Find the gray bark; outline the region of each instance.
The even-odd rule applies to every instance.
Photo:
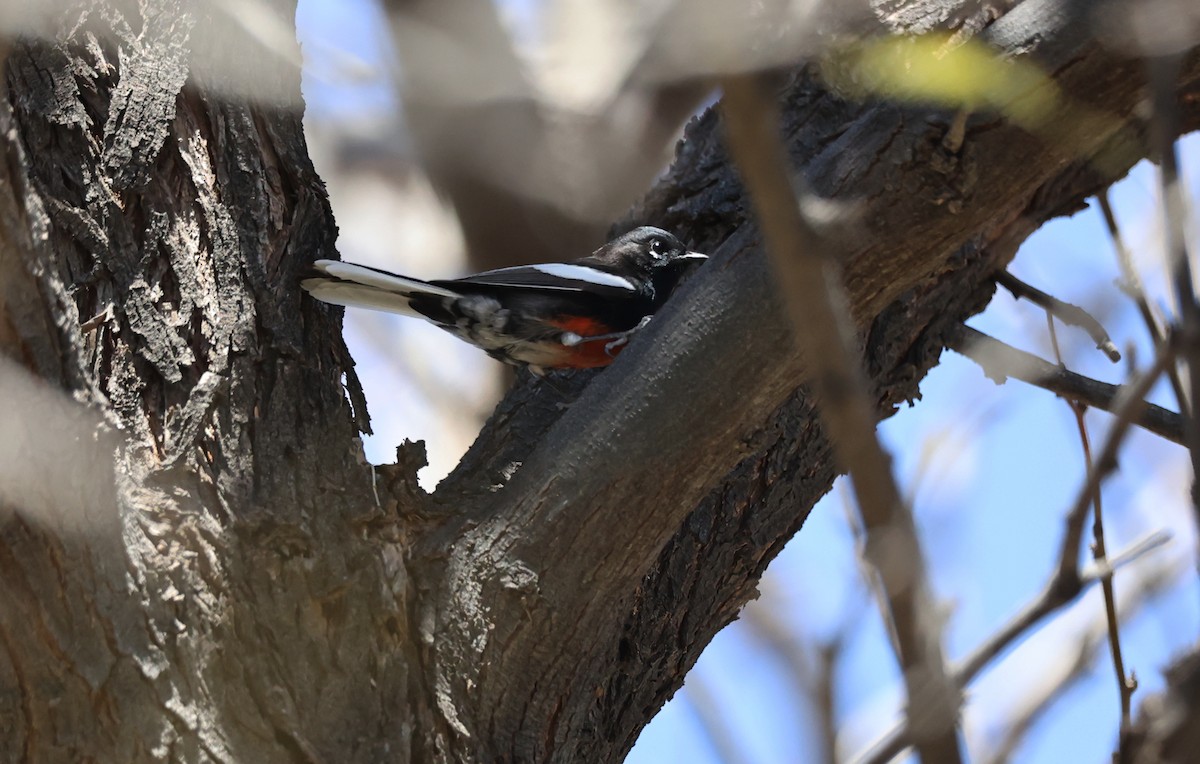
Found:
[[[713,636],[754,593],[757,579],[837,473],[804,389],[804,361],[793,353],[752,219],[711,111],[690,125],[672,170],[628,218],[664,225],[717,256],[609,370],[570,378],[579,399],[562,414],[560,392],[526,382],[511,391],[457,471],[431,496],[415,487],[420,454],[408,449],[375,476],[358,456],[367,413],[333,312],[302,297],[296,279],[311,260],[334,255],[334,221],[303,144],[296,69],[221,16],[170,0],[75,11],[49,40],[17,42],[8,59],[0,213],[0,345],[8,359],[3,380],[59,413],[21,455],[51,481],[43,495],[0,496],[0,730],[0,761],[619,761]],[[950,113],[842,98],[806,67],[779,77],[785,134],[796,165],[822,195],[857,203],[858,236],[845,238],[847,284],[882,416],[918,396],[917,382],[937,361],[948,332],[990,299],[991,279],[1029,233],[1120,176],[1147,151],[1136,110],[1143,96],[1143,63],[1097,45],[1087,25],[1059,25],[1048,4],[1029,0],[989,31],[996,45],[1041,64],[1063,91],[1112,117],[1064,148],[986,114],[973,117],[961,152],[942,147]],[[269,85],[251,101],[195,57],[224,44]],[[1187,129],[1200,122],[1200,57],[1192,50],[1180,85]]]

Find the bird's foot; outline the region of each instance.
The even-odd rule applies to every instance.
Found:
[[[587,342],[605,341],[604,349],[607,355],[611,357],[615,356],[617,350],[627,344],[634,334],[646,326],[653,316],[644,316],[637,325],[628,330],[597,335],[583,336],[570,332],[564,333],[561,343],[568,346],[575,346]]]

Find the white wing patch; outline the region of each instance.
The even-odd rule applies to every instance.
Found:
[[[617,275],[582,265],[559,263],[549,263],[527,266],[532,269],[556,278],[624,289],[632,292],[637,290],[635,285],[627,279]]]
[[[516,266],[491,270],[463,278],[460,283],[467,285],[473,284],[497,287],[507,287],[551,291],[584,292],[591,288],[599,290],[615,290],[637,294],[637,286],[626,278],[590,266],[570,263],[548,263],[523,266]]]

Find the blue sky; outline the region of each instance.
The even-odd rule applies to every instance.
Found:
[[[924,472],[914,506],[938,593],[949,608],[945,647],[952,658],[961,658],[1042,587],[1055,558],[1063,516],[1084,478],[1074,418],[1063,401],[1014,380],[997,387],[971,362],[949,351],[921,385],[922,401],[884,422],[879,431],[895,457],[896,473],[907,491]],[[850,634],[837,678],[837,708],[845,727],[847,755],[887,727],[900,699],[897,671],[875,608],[858,579],[853,542],[843,513],[844,487],[835,487],[769,569],[757,607],[787,623],[800,640],[824,640],[849,627]],[[688,681],[712,697],[746,763],[813,761],[811,716],[782,663],[742,621],[718,634]],[[369,74],[386,55],[380,18],[371,0],[301,1],[297,24],[310,63],[304,85],[311,119],[335,130],[340,121],[391,113],[397,102],[386,78]],[[1114,286],[1117,264],[1099,213],[1095,207],[1044,227],[1024,245],[1012,268],[1018,276],[1099,315],[1119,347],[1149,358],[1149,345],[1133,307]],[[1158,553],[1194,568],[1194,536],[1186,506],[1187,466],[1184,450],[1136,430],[1104,495],[1110,553],[1151,531],[1167,527],[1176,537]],[[442,363],[485,364],[448,336],[401,327],[389,317],[347,317],[347,339],[359,364],[380,435],[365,444],[372,461],[390,461],[400,437],[438,439],[437,419],[406,414],[393,400],[420,395],[420,387],[398,373],[378,337],[416,330],[418,347],[436,347]],[[1041,719],[1015,757],[1020,762],[1102,761],[1112,750],[1119,710],[1111,664],[1102,657],[1095,669]],[[968,707],[967,740],[987,744],[1000,730],[989,723],[1062,658],[1077,630],[1100,610],[1097,590],[1047,630],[1034,634],[972,688]],[[1190,571],[1153,599],[1122,632],[1127,662],[1141,682],[1135,704],[1161,685],[1160,668],[1200,630],[1200,592]],[[720,762],[685,687],[648,726],[628,760],[636,764]],[[1113,202],[1155,302],[1170,304],[1156,246],[1156,182],[1153,168],[1145,162],[1112,191]],[[971,320],[971,326],[1050,359],[1044,317],[1040,310],[999,290],[989,310]],[[1118,383],[1128,373],[1127,364],[1111,365],[1077,329],[1058,328],[1067,365],[1080,372]],[[1181,142],[1192,199],[1200,192],[1200,138]],[[334,193],[333,208],[343,227],[342,256],[356,259],[344,226],[351,216]],[[1101,442],[1108,416],[1094,412],[1087,415],[1093,443]],[[530,19],[531,1],[508,9],[513,19]],[[1163,405],[1174,406],[1169,393],[1161,384],[1153,397]]]

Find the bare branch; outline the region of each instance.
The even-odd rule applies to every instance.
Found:
[[[1040,594],[1027,604],[955,668],[952,678],[959,689],[964,689],[994,660],[1048,617],[1078,599],[1090,585],[1112,574],[1117,569],[1164,545],[1171,537],[1166,531],[1158,531],[1138,541],[1112,558],[1104,566],[1093,565],[1079,575],[1078,585],[1074,587],[1062,587],[1052,578]],[[853,760],[859,764],[882,764],[895,758],[909,745],[907,723],[901,722],[882,736],[868,751]]]
[[[1018,638],[1048,615],[1077,597],[1089,581],[1081,575],[1078,562],[1080,545],[1087,512],[1102,481],[1116,467],[1116,454],[1132,420],[1145,404],[1143,398],[1169,364],[1173,362],[1175,351],[1174,343],[1168,338],[1168,343],[1160,347],[1155,359],[1155,364],[1124,390],[1115,411],[1116,419],[1096,460],[1074,504],[1066,516],[1064,537],[1056,567],[1042,594],[1029,604],[979,648],[954,672],[953,680],[960,691],[991,661]],[[905,722],[886,734],[858,761],[862,764],[876,764],[890,760],[909,745],[909,731]],[[1097,579],[1112,572],[1097,563]],[[1144,542],[1136,546],[1154,547]]]
[[[960,698],[946,675],[941,643],[941,629],[913,519],[902,499],[891,470],[891,459],[875,438],[875,408],[868,395],[839,274],[825,256],[830,245],[803,214],[787,169],[791,165],[780,140],[778,114],[754,77],[732,77],[724,80],[723,113],[732,153],[754,201],[775,272],[780,279],[796,343],[808,363],[808,376],[818,403],[818,413],[830,436],[839,460],[851,476],[867,535],[866,556],[883,584],[907,690],[909,715],[915,726],[914,744],[923,762],[952,762],[961,760],[956,726]]]
[[[391,31],[402,71],[405,120],[426,172],[456,210],[474,267],[488,267],[560,259],[570,252],[585,253],[595,246],[611,220],[647,187],[669,158],[682,123],[698,109],[711,91],[711,84],[693,76],[666,82],[649,82],[629,72],[598,84],[576,77],[574,89],[546,88],[547,57],[520,57],[497,6],[487,0],[385,0]],[[648,14],[625,33],[624,44],[647,48],[661,39]],[[619,45],[592,51],[590,76],[606,68]],[[594,94],[587,105],[562,102],[565,94],[578,95],[585,90]],[[598,5],[592,8],[599,19],[621,16],[618,8]]]
[[[964,688],[991,662],[1028,631],[1052,613],[1071,603],[1091,585],[1111,575],[1117,569],[1166,544],[1172,537],[1165,531],[1158,531],[1139,540],[1113,558],[1107,565],[1095,564],[1079,574],[1077,587],[1060,588],[1052,580],[1043,592],[1016,615],[992,637],[970,654],[955,671],[955,678]]]
[[[1104,599],[1108,638],[1112,660],[1117,679],[1121,713],[1119,741],[1123,739],[1130,726],[1132,694],[1136,685],[1127,678],[1121,645],[1116,599],[1112,577],[1109,573],[1100,579]],[[1097,565],[1107,565],[1107,556],[1103,524],[1102,492],[1097,489],[1093,501],[1094,513],[1092,555]],[[1091,444],[1085,418],[1087,409],[1085,404],[1068,402],[1076,421],[1083,451],[1086,473],[1090,475],[1093,469]],[[1061,366],[1061,356],[1055,342],[1055,351]]]
[[[996,279],[998,283],[1010,291],[1015,299],[1026,299],[1040,306],[1066,324],[1077,326],[1084,329],[1096,343],[1097,348],[1106,354],[1113,363],[1120,361],[1121,355],[1100,322],[1079,306],[1058,299],[1024,282],[1006,271],[999,274]]]
[[[107,516],[96,507],[112,508],[117,500],[111,488],[115,466],[111,453],[121,439],[95,411],[80,405],[58,390],[51,388],[0,352],[0,388],[3,392],[6,410],[0,421],[0,518],[5,518],[14,510],[32,524],[89,536],[97,532],[94,524]]]
[[[1119,286],[1135,303],[1154,345],[1158,346],[1163,342],[1164,334],[1161,318],[1151,305],[1141,280],[1134,265],[1132,256],[1124,241],[1106,189],[1098,194],[1097,199],[1115,250],[1122,275]],[[1181,417],[1189,417],[1188,401],[1177,366],[1173,364],[1166,371],[1176,398]]]
[[[1130,726],[1130,711],[1132,695],[1135,683],[1127,679],[1124,667],[1114,586],[1111,575],[1101,577],[1101,582],[1111,656],[1118,683],[1118,695],[1121,709],[1119,726],[1118,745],[1123,741]],[[1106,547],[1104,538],[1102,493],[1098,488],[1094,493],[1092,505],[1094,509],[1092,555],[1097,564],[1102,565],[1107,561]],[[1085,474],[1090,476],[1093,471],[1092,449],[1086,421],[1087,405],[1079,402],[1066,401],[1076,422],[1084,458]],[[1047,310],[1047,324],[1054,353],[1058,367],[1064,367],[1063,357],[1059,346],[1053,313]],[[1115,758],[1120,758],[1122,752],[1118,749]]]
[[[1171,540],[1171,534],[1167,531],[1161,530],[1146,535],[1117,554],[1102,561],[1094,561],[1081,572],[1081,582],[1084,587],[1096,581],[1113,575],[1116,571],[1157,548],[1163,546]]]
[[[999,384],[1011,377],[1054,393],[1068,400],[1113,413],[1124,387],[1093,379],[1053,364],[1035,355],[1019,349],[963,324],[961,330],[948,337],[947,346],[976,362],[988,377]],[[1147,402],[1133,423],[1172,442],[1183,445],[1183,419],[1179,414]]]
[[[1186,237],[1186,208],[1184,191],[1179,176],[1178,157],[1173,130],[1177,129],[1180,119],[1175,89],[1181,70],[1182,57],[1178,52],[1165,55],[1152,56],[1149,60],[1149,80],[1154,110],[1151,125],[1152,144],[1159,157],[1159,175],[1164,227],[1164,246],[1168,270],[1171,274],[1179,312],[1180,355],[1187,368],[1188,402],[1187,408],[1191,413],[1186,430],[1194,481],[1200,477],[1200,413],[1197,407],[1200,396],[1200,308],[1195,291]],[[1192,499],[1196,521],[1200,524],[1200,494],[1193,482]]]
[[[1065,650],[1061,654],[1074,656],[1069,663],[1059,661],[1055,662],[1058,668],[1029,689],[1000,744],[995,749],[980,756],[980,760],[992,764],[1011,761],[1013,753],[1036,721],[1041,718],[1045,711],[1088,673],[1095,663],[1107,628],[1108,618],[1106,614],[1103,620],[1097,618],[1079,635],[1076,649],[1069,652]],[[1134,576],[1121,599],[1122,620],[1127,623],[1156,595],[1162,593],[1178,576],[1178,566],[1167,563],[1144,574]]]
[[[1159,347],[1153,366],[1126,387],[1114,413],[1116,419],[1108,433],[1104,444],[1073,506],[1067,516],[1066,524],[1067,528],[1060,553],[1056,585],[1077,586],[1078,577],[1077,562],[1084,520],[1088,509],[1103,480],[1117,467],[1116,456],[1131,423],[1145,406],[1144,397],[1168,365],[1175,361],[1175,343],[1170,336],[1166,345]]]
[[[1003,739],[997,747],[979,758],[989,764],[1004,764],[1011,761],[1014,753],[1038,719],[1073,686],[1085,677],[1098,658],[1097,651],[1100,644],[1100,635],[1093,630],[1080,637],[1074,650],[1059,650],[1063,657],[1070,656],[1070,662],[1060,661],[1054,666],[1057,670],[1053,675],[1040,677],[1037,685],[1028,691],[1024,704],[1010,723]]]

